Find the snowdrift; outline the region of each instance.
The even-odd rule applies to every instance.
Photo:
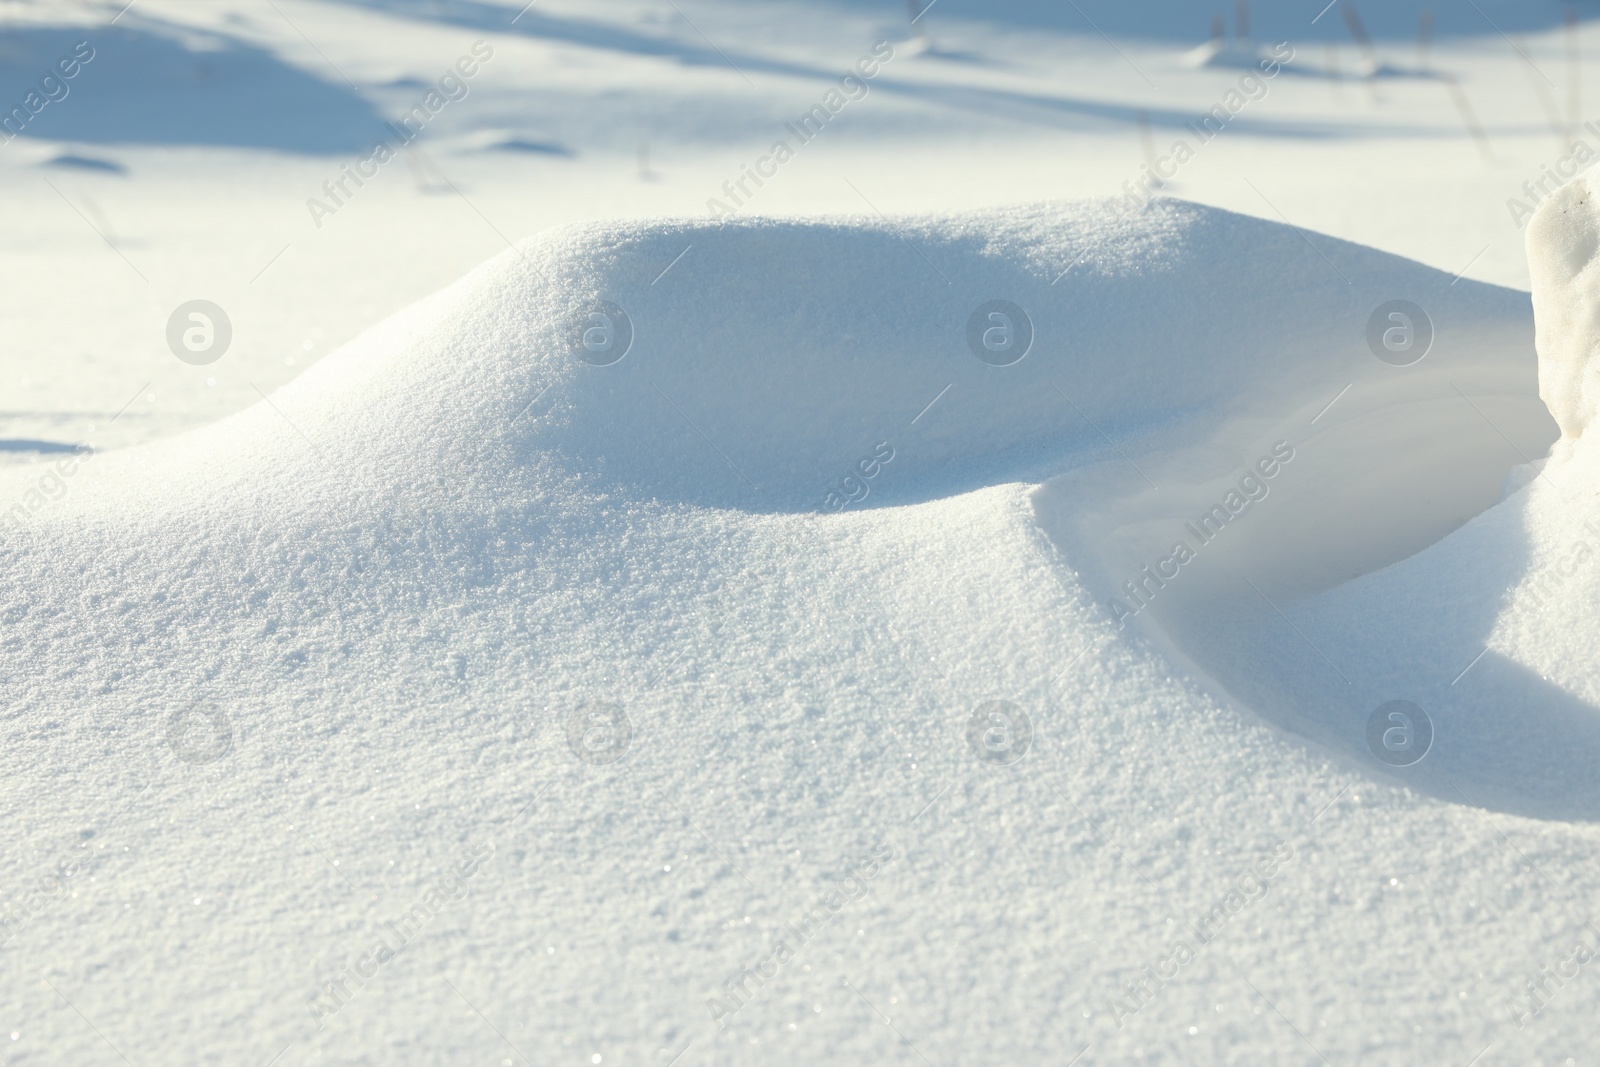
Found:
[[[1473,1054],[1500,1025],[1447,990],[1421,997],[1408,960],[1472,970],[1466,951],[1326,888],[1329,871],[1368,870],[1424,839],[1449,875],[1441,910],[1494,896],[1512,930],[1536,920],[1537,901],[1475,880],[1488,866],[1450,783],[1478,802],[1572,818],[1593,815],[1589,793],[1568,791],[1590,738],[1588,684],[1527,681],[1563,645],[1498,606],[1532,564],[1539,488],[1516,489],[1558,433],[1538,396],[1529,298],[1293,228],[1175,201],[1129,216],[1106,204],[1064,204],[937,219],[578,226],[524,244],[353,342],[250,410],[194,434],[6,476],[12,520],[0,545],[4,770],[29,814],[7,872],[18,883],[59,853],[77,857],[74,907],[38,906],[11,928],[17,952],[52,951],[93,1016],[136,1061],[161,1058],[147,1015],[194,1020],[194,1059],[264,1060],[283,1047],[353,1063],[462,1059],[465,1044],[438,1051],[471,997],[530,1056],[739,1063],[762,1041],[799,1063],[904,1058],[899,1032],[871,1022],[852,989],[901,998],[916,1015],[915,1044],[936,1062],[1018,1063],[1044,1050],[1169,1063],[1239,1053],[1269,1063],[1304,1054],[1292,1032],[1264,1032],[1244,990],[1220,1013],[1215,960],[1169,984],[1130,1027],[1106,1000],[1167,949],[1150,916],[1204,912],[1261,856],[1287,856],[1259,921],[1285,922],[1293,937],[1238,938],[1227,959],[1266,987],[1289,978],[1333,1024],[1316,1033],[1331,1055],[1377,1063],[1422,1032]],[[1402,779],[1452,802],[1420,802],[1359,744],[1371,703],[1399,695],[1434,709],[1438,749]],[[870,889],[731,1016],[728,977],[769,958],[796,916],[871,866]],[[328,988],[408,906],[432,899],[469,856],[474,874],[385,969],[330,1006]],[[1491,676],[1561,748],[1516,749],[1480,694],[1474,720],[1443,701]],[[972,744],[975,711],[999,699],[1029,716],[1029,746],[1013,766]],[[1400,1041],[1373,1035],[1340,991],[1378,965]],[[51,1049],[87,1057],[95,1038],[65,1014]],[[178,963],[191,951],[230,961],[227,981]],[[1237,716],[1170,662],[1253,709]],[[1447,686],[1489,633],[1495,654]],[[1382,965],[1351,946],[1403,942]],[[1178,537],[1204,542],[1176,562]]]
[[[1194,518],[1221,498],[1242,467],[1283,437],[1300,451],[1274,499],[1275,521],[1248,523],[1196,567],[1230,574],[1249,563],[1267,594],[1320,588],[1404,557],[1496,501],[1508,470],[1556,436],[1536,396],[1527,298],[1346,243],[1184,202],[1161,202],[1134,216],[1105,204],[1060,205],[930,221],[659,223],[577,227],[528,243],[367,334],[255,408],[198,433],[86,463],[58,502],[22,481],[9,494],[26,503],[7,549],[11,612],[50,623],[16,628],[24,663],[79,651],[87,663],[103,658],[83,605],[123,593],[129,566],[155,566],[186,591],[128,622],[167,642],[173,625],[211,634],[256,627],[233,591],[234,574],[254,574],[292,620],[326,614],[323,598],[336,586],[361,603],[364,626],[377,633],[394,598],[449,602],[503,544],[542,554],[613,507],[688,505],[762,513],[819,513],[922,501],[1090,468],[1042,497],[1041,516],[1061,543],[1087,538],[1067,559],[1104,576],[1107,608],[1117,613],[1118,582],[1166,549],[1167,517]],[[1377,358],[1374,347],[1395,306],[1416,309],[1414,350]],[[314,606],[300,593],[306,569],[318,573]],[[1197,593],[1214,583],[1195,573],[1184,584]],[[75,619],[81,641],[56,639]]]
[[[1186,202],[1161,201],[1132,216],[1109,204],[1062,204],[937,220],[622,224],[570,228],[520,246],[352,343],[255,408],[198,433],[82,463],[58,500],[26,481],[13,483],[5,610],[14,621],[7,680],[27,708],[95,698],[109,672],[153,702],[198,698],[206,688],[167,664],[236,660],[265,624],[296,663],[400,642],[431,669],[440,635],[397,637],[394,611],[449,611],[470,595],[538,618],[546,608],[531,590],[569,581],[613,520],[684,507],[809,517],[952,497],[986,486],[1053,479],[1034,499],[1041,523],[1117,624],[1142,613],[1184,650],[1255,707],[1286,707],[1266,660],[1288,653],[1224,611],[1276,622],[1280,597],[1303,597],[1411,555],[1499,500],[1510,470],[1546,450],[1557,433],[1537,395],[1528,298],[1344,242]],[[1249,632],[1237,672],[1224,669],[1206,643]],[[109,638],[92,620],[107,601],[128,603],[125,626]],[[1215,538],[1234,501],[1253,505],[1252,477],[1270,497]],[[1482,589],[1491,600],[1513,576],[1504,557]],[[1255,465],[1292,454],[1270,486]],[[1170,550],[1185,536],[1196,542],[1180,569]],[[130,576],[162,593],[129,598]],[[156,672],[125,667],[139,647]],[[496,680],[510,694],[521,684],[512,670]],[[1346,718],[1375,694],[1362,684]]]

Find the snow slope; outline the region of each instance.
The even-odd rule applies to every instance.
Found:
[[[1326,679],[1273,658],[1339,598],[1425,563],[1430,552],[1382,570],[1498,500],[1519,461],[1468,430],[1474,402],[1507,437],[1541,452],[1556,436],[1537,403],[1526,295],[1446,275],[1387,253],[1180,201],[1125,217],[1112,204],[1055,204],[951,216],[573,226],[522,244],[357,339],[248,410],[183,436],[6,473],[1,500],[24,505],[0,546],[8,886],[50,885],[12,898],[3,979],[9,1062],[554,1063],[1561,1063],[1593,1034],[1584,989],[1571,989],[1519,1025],[1510,1000],[1582,932],[1581,899],[1599,887],[1587,797],[1476,790],[1492,783],[1498,737],[1440,719],[1438,754],[1488,812],[1356,752],[1330,712],[1321,731],[1282,729],[1286,715],[1242,692],[1240,676],[1314,704]],[[1117,617],[1118,556],[1185,514],[1286,433],[1298,451],[1247,525],[1266,527],[1270,504],[1315,532],[1349,506],[1376,526],[1423,482],[1434,489],[1400,534],[1352,529],[1294,552],[1257,537],[1266,593],[1286,615],[1241,610],[1202,625],[1161,598],[1134,622]],[[1368,345],[1373,313],[1394,299],[1425,308],[1436,335],[1428,355],[1405,368],[1380,360]],[[1328,618],[1378,651],[1391,597],[1329,611]],[[1209,550],[1195,585],[1236,591],[1239,561]],[[1470,588],[1488,605],[1517,561],[1498,559]],[[1491,508],[1431,552],[1469,541],[1519,505]],[[1440,589],[1429,643],[1465,612]],[[986,330],[1032,322],[1023,356]],[[1588,705],[1537,709],[1531,721],[1573,722]],[[1576,781],[1581,749],[1548,754]]]

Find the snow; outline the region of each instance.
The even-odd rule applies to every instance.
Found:
[[[1593,419],[1600,399],[1600,366],[1593,358],[1596,350],[1594,277],[1588,269],[1600,248],[1600,232],[1596,226],[1596,212],[1587,174],[1567,184],[1541,204],[1528,229],[1529,263],[1536,291],[1541,396],[1568,442],[1577,442]]]
[[[98,53],[0,159],[8,206],[0,493],[0,799],[5,1062],[344,1063],[1574,1063],[1591,1049],[1597,792],[1596,553],[1592,200],[1586,179],[1534,187],[1595,132],[1548,129],[1540,99],[1567,90],[1561,8],[1500,2],[1440,11],[1431,52],[1417,54],[1417,5],[1362,9],[1373,52],[1352,48],[1343,14],[1266,2],[1194,67],[1211,15],[1180,4],[939,3],[909,31],[900,5],[396,2],[140,4],[7,5],[0,87],[12,100],[82,38]],[[895,50],[869,85],[727,218],[707,208],[880,40]],[[1141,124],[1160,156],[1282,39],[1296,56],[1143,207]],[[407,151],[313,216],[377,137],[482,41],[494,52]],[[232,343],[214,360],[189,310],[228,317]],[[1441,74],[1475,106],[1496,163],[1486,163]]]

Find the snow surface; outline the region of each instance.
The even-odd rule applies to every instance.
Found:
[[[80,860],[75,899],[32,915],[13,943],[25,954],[66,939],[78,948],[62,981],[94,989],[89,1018],[188,1018],[185,1057],[446,1061],[500,1045],[492,1029],[465,1026],[468,999],[528,1057],[656,1060],[689,1048],[708,1062],[744,1062],[752,1041],[798,1061],[905,1057],[999,1063],[1088,1044],[1104,1060],[1305,1056],[1282,1011],[1328,1055],[1390,1062],[1509,1037],[1504,989],[1530,964],[1524,924],[1552,922],[1513,853],[1477,832],[1482,812],[1383,783],[1328,712],[1317,750],[1284,738],[1164,667],[1160,651],[1126,638],[1088,572],[1106,557],[1044,536],[1029,482],[1041,471],[1113,465],[1121,492],[1169,480],[1151,439],[1215,471],[1302,421],[1370,365],[1364,309],[1392,291],[1435,304],[1440,348],[1424,361],[1515,415],[1533,392],[1525,299],[1339,241],[1313,249],[1290,228],[1174,201],[1130,217],[1102,203],[884,223],[672,222],[577,226],[519,246],[324,360],[267,401],[205,430],[80,461],[69,488],[5,547],[10,801],[36,855]],[[1121,988],[1201,915],[1283,841],[1291,852],[1266,895],[1120,1029]],[[448,869],[488,842],[495,854],[418,940],[330,1018],[307,1003]],[[729,977],[765,958],[803,912],[886,844],[896,860],[722,1030],[708,1005]],[[1035,349],[1011,367],[988,366],[965,347],[965,309],[1000,293],[1032,309]],[[1410,418],[1447,398],[1432,378],[1346,396],[1319,424],[1348,459],[1345,425],[1394,433],[1381,398]],[[975,705],[1013,700],[1036,724],[1035,747],[1015,766],[987,766],[960,740]],[[1209,629],[1284,667],[1255,679],[1327,688],[1275,617],[1259,610],[1218,628],[1216,595]],[[600,296],[628,309],[635,340],[609,367],[575,359],[571,325]],[[232,737],[225,759],[186,765],[168,740],[171,712],[199,703],[224,710]],[[567,723],[598,700],[625,708],[633,740],[615,765],[578,760]],[[51,1027],[48,1054],[99,1054],[39,985],[19,978],[11,993]],[[823,494],[881,439],[894,447],[863,506],[828,515]],[[1487,787],[1495,740],[1448,736],[1440,710],[1440,756],[1464,749],[1463,788]],[[1589,831],[1555,822],[1540,838],[1540,867],[1590,856]],[[130,1058],[159,1058],[171,1030],[122,1027],[113,1039]],[[1433,624],[1420,651],[1444,673],[1474,651]],[[1389,654],[1381,609],[1328,609]],[[1043,491],[1057,517],[1107,506],[1057,481]],[[1214,491],[1199,475],[1173,476],[1169,509]],[[1299,626],[1354,673],[1362,661],[1306,620]],[[1566,743],[1544,755],[1581,781],[1583,753]],[[1316,478],[1313,437],[1281,477]],[[1386,999],[1380,1029],[1349,987]],[[1416,921],[1403,882],[1445,920]],[[1415,692],[1386,678],[1352,698]],[[1509,464],[1486,454],[1496,487]]]
[[[1522,191],[1597,134],[1544,121],[1568,87],[1560,5],[1498,2],[1441,10],[1432,52],[1415,48],[1418,4],[1363,8],[1375,53],[1351,47],[1341,14],[1258,2],[1252,43],[1230,40],[1193,68],[1212,11],[1176,4],[940,3],[908,31],[901,5],[407,2],[7,5],[1,72],[20,91],[86,32],[101,51],[31,133],[3,146],[6,435],[0,442],[1,795],[0,1056],[8,1063],[1572,1064],[1593,1056],[1600,755],[1593,371],[1595,210],[1582,179],[1555,195]],[[496,54],[415,149],[316,226],[304,202],[480,39]],[[1104,198],[1140,175],[1142,124],[1159,151],[1241,80],[1240,62],[1285,37],[1298,58],[1145,209]],[[897,49],[872,88],[730,220],[705,206],[879,40]],[[173,307],[204,296],[232,314],[236,348],[209,367],[175,361],[163,334]],[[1425,714],[1432,739],[1420,763],[1384,764],[1370,724],[1396,700]],[[995,300],[1027,314],[1028,352],[976,350]],[[1453,92],[1475,106],[1489,149],[1464,125]],[[1526,246],[1508,197],[1528,199]]]

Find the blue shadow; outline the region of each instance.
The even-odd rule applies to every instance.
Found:
[[[488,0],[335,0],[340,3],[424,21],[436,21],[488,33],[514,35],[635,55],[668,58],[686,66],[711,67],[748,74],[778,75],[830,83],[839,77],[840,71],[726,43],[714,47],[686,25],[681,36],[661,30],[643,30],[610,22],[542,13],[535,7],[522,11]],[[888,70],[872,83],[872,92],[919,99],[943,107],[1059,129],[1078,129],[1097,123],[1124,125],[1145,119],[1158,128],[1180,130],[1205,108],[1188,111],[1157,107],[1142,108],[1132,103],[984,87],[905,80]],[[1258,136],[1336,138],[1358,134],[1370,137],[1372,128],[1337,122],[1280,120],[1250,116],[1236,119],[1235,126]],[[849,7],[883,9],[886,17],[897,13],[902,25],[884,27],[885,35],[902,43],[909,30],[904,6],[895,0],[844,0]],[[1004,4],[992,9],[986,3],[969,4],[971,17],[1003,21]],[[1445,131],[1411,127],[1390,129],[1392,136],[1431,136]],[[1093,32],[1069,6],[1068,12],[1078,24],[1062,19],[1062,28]],[[815,17],[824,21],[839,7],[818,2]],[[937,53],[934,57],[976,62],[979,58],[965,53]],[[934,11],[954,13],[960,10],[953,0],[943,0]],[[1187,36],[1189,45],[1205,38],[1204,28]],[[1028,5],[1022,7],[1054,10],[1054,5]],[[1161,0],[1164,7],[1176,7],[1170,0]],[[1134,19],[1148,35],[1149,27]]]
[[[317,78],[262,49],[221,36],[167,35],[157,22],[106,28],[22,28],[0,38],[0,114],[11,114],[80,40],[90,42],[95,56],[68,82],[68,95],[48,103],[22,127],[21,136],[80,143],[114,145],[199,145],[268,149],[307,154],[343,154],[370,149],[384,121],[372,105],[345,83]],[[205,41],[204,51],[183,42]]]
[[[1352,7],[1365,30],[1381,42],[1415,42],[1423,11],[1432,11],[1435,37],[1487,37],[1552,30],[1562,25],[1568,5],[1583,19],[1600,17],[1600,0],[1475,0],[1336,0],[1324,10],[1327,0],[1252,0],[1250,6],[1251,36],[1262,41],[1319,42],[1329,40],[1352,41],[1343,11]],[[916,0],[925,13],[922,20],[937,42],[939,23],[955,19],[1196,46],[1208,38],[1213,17],[1224,14],[1230,34],[1235,30],[1236,0],[1142,0],[1138,3],[1113,0]],[[709,65],[723,62],[724,57],[694,34],[695,44],[681,43],[615,23],[569,18],[539,12],[537,5],[517,15],[521,0],[338,0],[418,19],[437,19],[502,33],[520,33],[587,46],[675,58],[688,64]],[[821,22],[840,9],[876,15],[905,35],[911,31],[906,0],[815,0],[809,7]],[[720,47],[742,66],[769,69],[752,56],[737,57],[725,42]],[[689,17],[709,33],[712,29],[690,10]]]
[[[44,454],[69,453],[79,451],[79,446],[70,443],[31,439],[0,439],[0,453],[21,453]]]

